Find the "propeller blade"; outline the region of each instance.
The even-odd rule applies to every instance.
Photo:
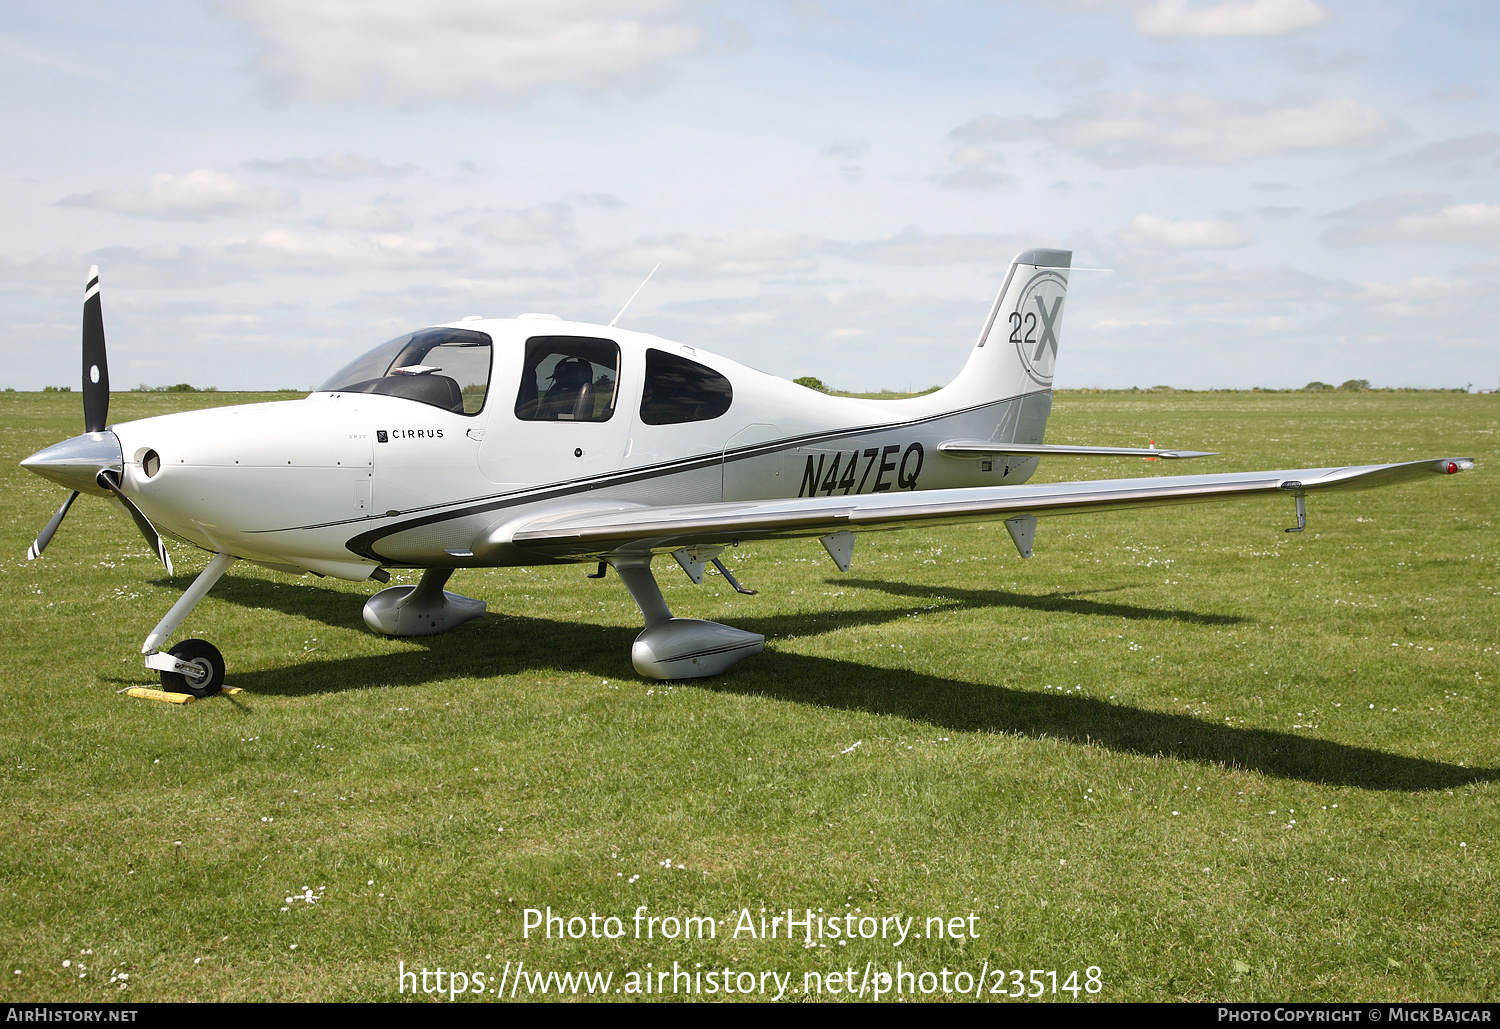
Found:
[[[29,548],[27,554],[28,560],[34,560],[41,555],[52,539],[56,531],[72,504],[80,495],[77,491],[73,491],[53,516],[33,543]]]
[[[97,482],[112,492],[127,509],[142,534],[155,551],[169,575],[173,574],[172,562],[160,535],[141,511],[121,490],[116,473],[111,470],[99,472]]]
[[[109,385],[98,268],[94,265],[90,270],[85,290],[82,331],[82,386],[85,420],[85,431],[91,433],[103,430],[107,422],[109,399]]]

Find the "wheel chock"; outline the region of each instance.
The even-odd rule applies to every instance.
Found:
[[[172,693],[160,690],[143,687],[132,687],[125,692],[127,696],[143,699],[175,704],[185,704],[193,702],[197,699],[188,694]]]
[[[126,695],[131,697],[179,705],[191,703],[198,699],[189,694],[175,693],[144,687],[132,687],[125,691]],[[234,687],[224,687],[220,693],[231,695],[243,692],[242,688]]]

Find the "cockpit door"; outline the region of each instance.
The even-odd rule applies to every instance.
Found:
[[[519,367],[514,367],[508,384],[497,378],[493,410],[479,452],[480,471],[492,482],[516,487],[594,478],[620,468],[629,442],[630,422],[627,394],[639,394],[626,389],[622,350],[614,340],[601,337],[553,335],[527,339]]]

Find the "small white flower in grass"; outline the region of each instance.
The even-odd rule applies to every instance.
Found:
[[[194,959],[194,964],[200,964],[202,959],[199,957]]]
[[[368,882],[367,880],[367,886],[371,886],[375,885],[373,880],[369,880]]]
[[[1460,842],[1459,846],[1461,847],[1459,848],[1466,848],[1467,845],[1466,842]]]
[[[1179,811],[1174,810],[1172,813],[1173,816],[1177,816],[1181,814],[1180,813]]]
[[[294,943],[290,945],[290,949],[293,950],[297,949],[298,945]]]
[[[66,968],[71,967],[71,960],[64,960],[62,963],[62,967]]]

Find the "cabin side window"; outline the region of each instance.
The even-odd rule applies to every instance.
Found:
[[[621,352],[614,341],[600,338],[569,336],[532,337],[527,341],[520,384],[515,406],[516,418],[527,421],[601,422],[610,420],[615,412]]]
[[[729,380],[713,369],[675,354],[655,349],[647,349],[645,381],[640,413],[642,422],[652,425],[666,425],[714,419],[724,414],[731,405],[733,393]]]
[[[472,416],[483,410],[489,384],[493,346],[488,334],[466,329],[437,328],[422,330],[393,339],[351,362],[318,387],[317,392],[358,392],[394,396],[438,407],[453,413]]]

